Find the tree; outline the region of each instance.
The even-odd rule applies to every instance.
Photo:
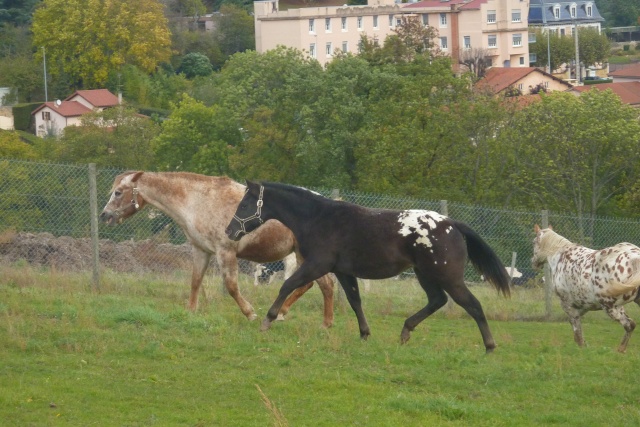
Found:
[[[82,118],[82,125],[77,127],[72,126],[65,128],[63,136],[59,139],[56,154],[58,161],[80,163],[95,163],[99,166],[135,169],[148,169],[152,164],[151,140],[158,134],[158,126],[147,118],[139,116],[135,110],[117,107],[98,112],[86,114]]]
[[[619,97],[609,90],[603,91],[594,88],[578,97],[568,93],[553,92],[542,97],[542,101],[531,105],[517,113],[507,126],[501,130],[499,137],[503,144],[513,148],[512,175],[509,180],[514,186],[519,187],[520,204],[565,212],[570,210],[578,214],[586,213],[591,216],[610,212],[618,198],[637,182],[640,172],[639,164],[640,148],[638,141],[640,130],[637,111],[622,102]]]
[[[464,49],[460,54],[459,63],[466,66],[471,73],[477,78],[483,77],[487,69],[491,64],[491,60],[488,49],[482,48],[471,48],[469,49]]]
[[[185,74],[186,78],[193,78],[197,76],[208,76],[213,72],[213,68],[208,58],[203,54],[196,52],[192,52],[183,57],[178,71]]]
[[[23,102],[30,102],[37,99],[42,99],[43,89],[43,84],[42,69],[40,65],[34,62],[31,54],[21,54],[0,58],[0,86],[6,86],[12,89],[8,99],[4,100],[5,103]],[[0,106],[3,100],[0,99]]]
[[[255,40],[254,19],[245,9],[231,4],[226,4],[220,7],[220,14],[216,19],[216,37],[222,53],[227,56],[233,55],[235,53],[255,49]]]
[[[0,0],[0,24],[5,23],[9,23],[20,26],[27,26],[31,21],[31,16],[36,7],[41,0]]]
[[[610,53],[611,43],[605,34],[601,34],[596,28],[587,27],[578,29],[579,53],[580,60],[584,65],[589,66],[601,63],[607,62]]]
[[[536,65],[542,67],[546,67],[548,63],[548,51],[550,51],[550,59],[551,71],[557,70],[562,64],[569,63],[575,56],[575,45],[572,37],[568,36],[562,36],[555,32],[548,33],[540,29],[535,29],[536,39],[535,43],[529,44],[529,52],[536,54]]]
[[[32,146],[22,141],[16,132],[12,132],[0,131],[0,158],[22,159],[29,160],[33,160],[37,158],[36,152]]]
[[[125,64],[132,64],[147,72],[152,72],[160,62],[169,60],[170,54],[170,35],[164,15],[162,5],[155,0],[141,0],[134,2],[122,0],[43,0],[43,6],[34,13],[32,30],[34,37],[33,43],[37,50],[36,58],[41,59],[40,47],[44,46],[52,75],[63,71],[70,75],[78,85],[87,88],[104,84],[110,73],[118,70]]]
[[[153,143],[156,164],[159,169],[173,171],[177,170],[195,172],[212,175],[224,175],[229,174],[228,158],[231,146],[239,144],[241,137],[241,133],[236,124],[224,110],[218,106],[208,107],[184,94],[181,102],[176,106],[169,118],[162,123],[162,130]]]

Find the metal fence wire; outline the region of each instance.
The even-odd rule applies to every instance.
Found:
[[[54,265],[59,269],[82,270],[109,268],[116,271],[139,272],[167,272],[176,269],[190,270],[190,248],[181,230],[169,217],[154,209],[147,209],[116,227],[98,226],[97,236],[92,236],[90,201],[90,166],[31,162],[0,158],[0,262],[14,262],[21,260],[40,265]],[[640,220],[623,218],[579,216],[543,211],[537,212],[506,210],[448,202],[378,195],[331,189],[313,189],[324,195],[369,207],[396,209],[425,209],[439,212],[466,223],[479,233],[496,252],[506,266],[510,265],[515,253],[515,266],[523,275],[534,276],[530,261],[532,254],[533,224],[552,224],[561,234],[574,242],[595,248],[602,248],[624,241],[640,244]],[[95,174],[98,213],[106,202],[115,177],[124,171],[115,169],[97,169]],[[99,241],[99,266],[94,265],[91,256],[91,237]],[[472,269],[467,268],[468,281],[480,280]]]

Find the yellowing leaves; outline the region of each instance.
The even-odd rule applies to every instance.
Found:
[[[169,60],[170,54],[170,33],[161,3],[155,0],[140,0],[133,2],[122,0],[44,0],[43,6],[34,13],[33,24],[34,44],[38,49],[45,46],[50,73],[55,74],[64,71],[77,81],[82,81],[86,87],[102,85],[110,73],[117,70],[126,63],[137,66],[148,72],[153,71],[158,63]]]

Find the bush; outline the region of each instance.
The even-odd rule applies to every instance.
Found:
[[[635,44],[635,50],[640,51],[640,42],[639,42]]]
[[[29,131],[32,121],[32,117],[31,113],[38,107],[43,104],[40,102],[38,103],[33,103],[17,104],[14,106],[12,108],[14,119],[14,129],[16,130]]]
[[[629,44],[625,44],[624,46],[623,44],[623,51],[625,51],[625,52],[630,50],[630,46]]]

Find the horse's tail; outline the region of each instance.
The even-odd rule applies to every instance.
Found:
[[[495,288],[505,296],[510,296],[509,277],[507,271],[498,257],[488,244],[472,229],[467,225],[462,222],[454,221],[454,225],[463,235],[466,241],[469,259],[479,273],[483,275]]]
[[[614,280],[611,280],[607,285],[607,289],[604,290],[608,296],[618,297],[626,293],[634,290],[640,287],[640,258],[635,258],[630,261],[631,268],[634,273],[623,282]]]

